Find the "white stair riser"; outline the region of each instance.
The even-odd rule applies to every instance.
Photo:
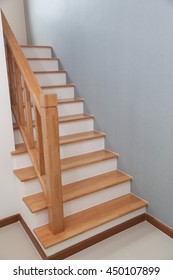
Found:
[[[93,119],[85,119],[87,120],[76,121],[60,123],[59,126],[59,132],[60,136],[70,135],[73,134],[83,132],[90,131],[94,129]],[[17,130],[14,130],[14,134],[15,144],[23,143],[23,140],[20,134],[19,130],[15,129]],[[34,129],[34,136],[35,134],[35,127]]]
[[[65,103],[62,104],[58,104],[57,109],[58,107],[58,115],[59,117],[64,116],[66,116],[78,114],[83,114],[83,102],[72,102],[74,103],[69,103],[65,104]],[[32,119],[35,120],[35,116],[34,109],[32,106]]]
[[[79,114],[83,114],[83,102],[72,102],[74,103],[59,104],[58,107],[58,112],[59,116],[65,116]]]
[[[52,53],[51,48],[38,48],[40,47],[36,48],[25,47],[21,49],[23,50],[21,51],[23,51],[26,58],[50,58],[52,57]]]
[[[64,216],[68,216],[97,205],[98,205],[112,199],[117,198],[123,195],[130,193],[130,182],[126,182],[118,185],[117,186],[113,186],[107,189],[100,191],[99,192],[84,196],[74,200],[64,203]],[[48,214],[47,209],[44,209],[35,213],[34,214],[35,218],[34,219],[38,221],[36,227],[40,226],[46,224],[48,224]],[[44,221],[44,222],[42,225],[42,221]]]
[[[100,226],[96,227],[96,228],[79,235],[72,238],[54,246],[50,247],[49,249],[45,249],[42,247],[47,256],[50,256],[65,249],[74,245],[85,240],[94,236],[98,234],[114,227],[127,221],[140,215],[144,213],[146,213],[146,207],[140,209],[130,213],[112,221]]]
[[[14,169],[18,169],[27,167],[32,166],[32,163],[30,157],[28,153],[26,153],[22,154],[13,156],[13,165]]]
[[[117,169],[117,158],[115,158],[113,159],[105,160],[103,161],[90,164],[67,170],[62,172],[62,184],[64,185],[78,181],[95,176],[99,175],[103,173],[109,172]]]
[[[15,144],[19,144],[24,142],[22,137],[18,129],[15,129],[14,132],[14,140]]]
[[[38,81],[40,85],[40,86],[44,86],[59,85],[65,85],[66,83],[66,73],[46,73],[42,74],[35,74]]]
[[[73,168],[68,170],[62,171],[62,184],[64,185],[77,181],[81,180],[104,173],[112,171],[116,169],[117,169],[117,157],[113,159],[105,160],[103,161],[90,164],[83,166]],[[15,165],[14,169],[19,169],[22,167],[27,167],[32,165],[31,161],[28,155],[29,154],[25,154],[18,156],[14,156],[13,160]]]
[[[74,97],[74,87],[73,86],[69,87],[64,87],[58,88],[60,87],[54,88],[43,89],[43,93],[56,93],[59,99],[75,98]]]
[[[58,61],[59,60],[28,60],[29,65],[30,64],[32,71],[55,71],[59,70]]]
[[[84,210],[95,206],[121,196],[126,194],[130,193],[130,182],[125,182],[127,183],[123,183],[116,186],[112,186],[111,188],[108,188],[98,192],[70,201],[65,203],[64,206],[64,212],[65,216],[67,216]]]
[[[100,137],[102,138],[98,138],[75,143],[70,143],[65,145],[61,145],[60,147],[60,151],[61,159],[65,158],[79,155],[83,154],[100,150],[104,149],[105,145],[105,141],[104,137]],[[30,166],[32,165],[32,163],[28,153],[23,153],[25,154],[17,155],[13,156],[13,164],[15,169],[17,169]]]
[[[60,123],[59,126],[59,130],[60,136],[70,135],[72,134],[84,132],[90,131],[94,129],[94,123],[93,119],[84,119],[86,120],[81,120],[68,122]]]
[[[72,143],[64,145],[61,145],[60,150],[60,152],[61,158],[65,158],[79,155],[104,149],[105,145],[104,137],[102,137],[100,138],[94,139],[82,141],[83,142]]]
[[[22,197],[24,197],[38,193],[43,191],[41,187],[41,183],[40,185],[38,178],[34,179],[24,182],[22,182],[14,175],[16,177],[16,181],[19,186],[20,186],[21,192]]]

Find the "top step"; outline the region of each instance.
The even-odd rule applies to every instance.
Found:
[[[23,52],[26,58],[51,58],[52,56],[52,47],[50,46],[21,46]]]

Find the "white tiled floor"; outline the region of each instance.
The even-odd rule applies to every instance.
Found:
[[[160,259],[173,260],[173,240],[151,225],[146,222],[137,225],[106,240],[93,246],[74,255],[68,258],[68,260],[83,260],[87,259],[92,260],[120,259],[120,260],[124,259],[128,260],[133,259]],[[0,259],[3,260],[13,259],[11,260],[19,259],[24,260],[28,259],[35,260],[39,260],[40,258],[28,237],[19,223],[16,223],[0,229]]]

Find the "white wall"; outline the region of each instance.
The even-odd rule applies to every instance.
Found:
[[[23,0],[0,0],[0,7],[5,15],[15,35],[17,39],[20,44],[26,44],[27,41],[26,36],[26,28],[24,12],[24,7]]]
[[[75,0],[71,1],[59,0],[25,0],[26,19],[27,27],[28,43],[52,45],[54,49],[54,54],[60,57],[63,68],[68,70],[68,76],[72,83],[76,84],[76,95],[85,98],[85,111],[96,116],[95,129],[100,130],[106,133],[106,147],[111,150],[120,154],[117,167],[133,176],[132,191],[149,202],[149,213],[173,228],[173,192],[172,181],[173,159],[173,24],[173,0]]]
[[[0,77],[0,134],[0,175],[0,219],[2,219],[12,215],[18,213],[16,192],[15,187],[15,178],[13,174],[12,158],[10,154],[11,151],[14,150],[14,141],[12,124],[12,120],[10,104],[9,95],[8,81],[7,74],[6,64],[4,52],[4,45],[2,29],[1,18],[1,13],[0,16],[0,63],[1,70]]]

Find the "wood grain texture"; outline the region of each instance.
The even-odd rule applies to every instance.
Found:
[[[51,85],[47,86],[41,86],[42,89],[49,89],[58,88],[62,88],[75,87],[75,84],[67,84],[63,85],[55,85],[49,86]]]
[[[19,155],[25,153],[27,153],[27,149],[25,144],[23,143],[19,143],[21,144],[16,144],[15,147],[15,151],[13,151],[12,150],[11,155]]]
[[[131,194],[128,194],[116,199],[107,202],[91,208],[80,212],[76,214],[64,218],[65,228],[64,232],[54,235],[51,232],[48,225],[47,225],[34,229],[36,235],[44,247],[44,248],[48,248],[52,246],[68,239],[75,236],[90,230],[118,218],[128,214],[139,209],[147,206],[147,203],[144,201]]]
[[[37,176],[35,170],[33,166],[29,166],[31,167],[27,167],[19,169],[15,169],[13,172],[21,182],[24,182],[37,178]]]
[[[94,117],[93,115],[85,114],[77,114],[75,115],[71,115],[67,116],[59,117],[59,123],[62,123],[74,121],[79,121],[89,119],[93,119]]]
[[[60,139],[60,145],[64,145],[72,143],[75,143],[83,141],[95,139],[105,137],[105,135],[106,134],[95,131],[88,131],[90,132],[85,132],[74,134],[69,135],[65,136],[61,136]]]
[[[98,162],[103,161],[110,159],[117,158],[118,156],[118,154],[113,153],[107,150],[99,150],[99,151],[88,153],[72,157],[62,159],[61,162],[61,170],[67,170],[69,169],[78,167],[90,164]]]
[[[116,171],[109,172],[83,180],[79,181],[66,185],[64,185],[62,189],[63,197],[63,202],[66,202],[77,198],[97,192],[122,183],[133,180],[132,179],[132,177],[118,170],[114,170]],[[32,213],[37,212],[46,208],[47,208],[47,204],[45,195],[42,193],[38,193],[33,195],[28,196],[23,199],[26,204]]]

